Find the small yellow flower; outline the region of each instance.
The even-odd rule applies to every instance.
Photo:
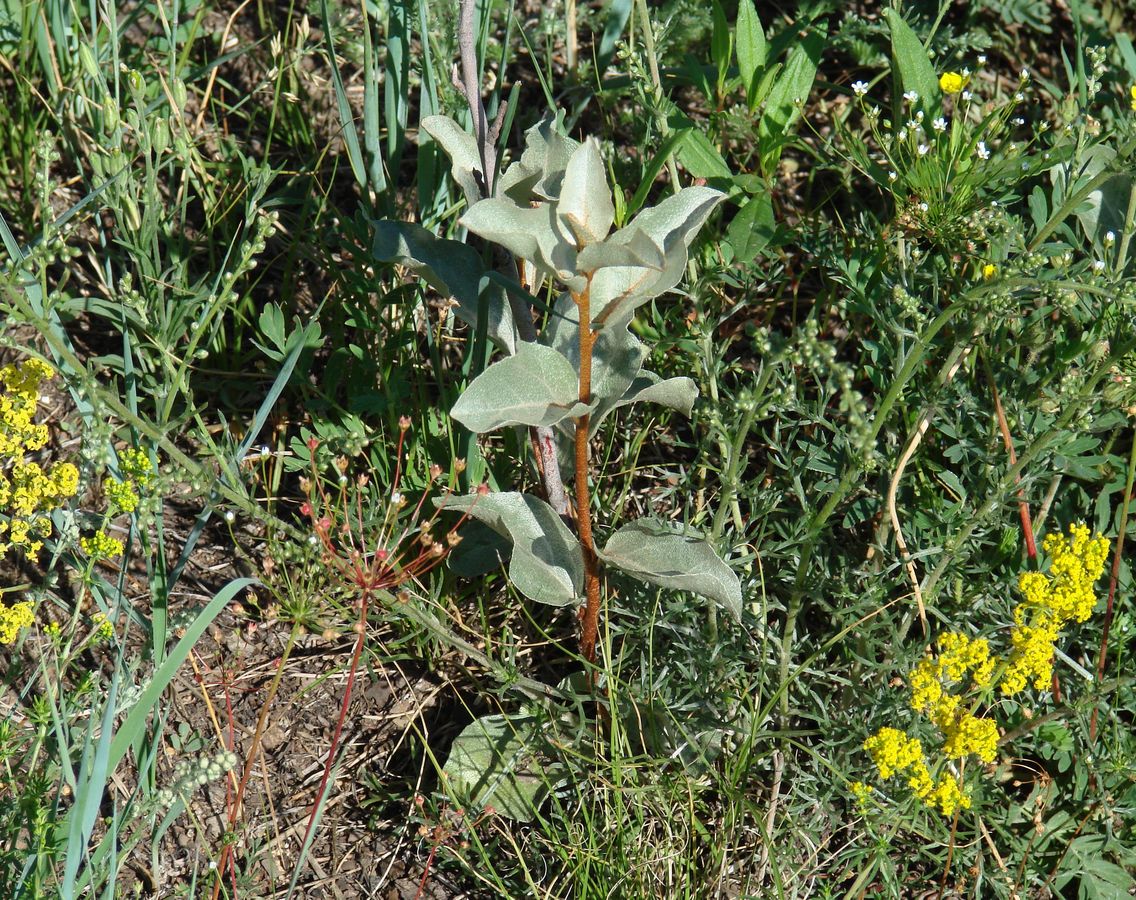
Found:
[[[9,606],[0,605],[0,644],[10,644],[14,642],[20,630],[31,625],[34,620],[31,601],[21,601]]]
[[[93,637],[97,640],[107,640],[114,636],[114,629],[112,624],[104,613],[100,612],[95,614],[92,621],[93,629]]]
[[[987,263],[982,266],[982,276],[984,281],[989,281],[995,278],[998,272],[998,268],[996,264],[992,263]]]
[[[965,87],[970,78],[955,72],[945,72],[940,76],[939,85],[944,94],[952,95],[960,93]]]
[[[118,540],[105,534],[101,529],[90,538],[80,538],[80,545],[83,551],[94,561],[113,558],[121,556],[124,550],[123,544]]]
[[[929,806],[937,806],[944,817],[951,817],[959,808],[969,809],[971,805],[971,800],[954,777],[945,774],[925,799]]]
[[[866,811],[870,803],[871,795],[873,790],[872,786],[860,781],[854,781],[849,786],[850,793],[855,797],[858,806],[862,811]]]
[[[139,502],[139,497],[136,491],[132,480],[122,481],[111,479],[104,483],[104,492],[113,511],[117,512],[132,513],[136,510]]]
[[[1130,87],[1131,105],[1132,110],[1136,111],[1136,83]]]

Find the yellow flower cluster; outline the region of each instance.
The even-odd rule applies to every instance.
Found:
[[[104,531],[99,530],[90,538],[80,538],[80,545],[82,549],[92,560],[120,557],[125,550],[121,541],[109,536]]]
[[[1069,526],[1068,537],[1052,533],[1044,539],[1043,548],[1052,560],[1049,573],[1027,572],[1019,577],[1019,588],[1025,599],[1014,610],[1014,627],[1011,633],[1011,654],[1000,686],[1003,694],[1012,695],[1024,689],[1030,681],[1038,689],[1044,689],[1052,679],[1053,648],[1061,628],[1069,622],[1084,622],[1091,614],[1096,602],[1093,586],[1103,572],[1109,548],[1108,540],[1100,536],[1090,536],[1089,528],[1081,523]]]
[[[13,643],[18,633],[22,628],[30,626],[34,620],[31,601],[21,601],[10,606],[0,605],[0,644],[9,644]]]
[[[992,679],[995,660],[991,655],[988,642],[981,638],[973,639],[960,633],[950,632],[940,638],[938,659],[924,658],[909,674],[908,683],[912,693],[912,708],[927,715],[944,735],[944,752],[948,759],[959,759],[973,753],[986,762],[993,762],[999,734],[996,725],[989,720],[976,717],[964,708],[961,696],[950,692],[949,683],[956,682],[968,690],[968,683],[979,689],[988,687]]]
[[[1032,682],[1039,690],[1047,687],[1052,675],[1053,646],[1063,625],[1087,620],[1095,605],[1094,584],[1103,572],[1109,548],[1108,541],[1081,524],[1073,524],[1066,535],[1049,534],[1041,545],[1052,561],[1048,573],[1026,572],[1018,580],[1024,599],[1015,609],[1009,653],[999,662],[986,640],[951,631],[940,637],[937,657],[924,657],[908,674],[912,710],[926,715],[943,735],[942,755],[948,760],[960,760],[972,754],[988,764],[996,758],[999,734],[995,721],[973,715],[976,702],[966,700],[999,684],[1002,694],[1013,695]],[[892,727],[881,728],[863,744],[884,779],[907,772],[909,786],[920,800],[948,815],[970,806],[970,800],[959,781],[948,773],[935,782],[925,761],[921,742]]]
[[[0,554],[17,546],[33,554],[41,549],[43,540],[51,531],[51,522],[47,514],[78,491],[78,470],[69,463],[58,463],[47,473],[37,462],[24,462],[24,454],[42,449],[48,438],[47,426],[34,422],[41,383],[55,374],[50,366],[36,358],[0,367],[0,514]]]
[[[153,480],[155,473],[146,452],[138,449],[126,449],[120,455],[119,459],[121,472],[125,476],[123,480],[113,479],[104,484],[104,491],[113,513],[134,513],[139,502],[139,492],[148,488]]]
[[[970,78],[955,72],[945,72],[940,76],[939,83],[940,89],[946,94],[951,95],[960,93],[966,86]]]
[[[946,773],[937,782],[933,779],[925,760],[921,742],[894,728],[883,727],[865,741],[863,747],[872,757],[883,779],[887,779],[896,774],[907,773],[909,786],[917,797],[927,805],[937,809],[945,816],[951,816],[960,808],[970,808],[971,800],[954,776]]]

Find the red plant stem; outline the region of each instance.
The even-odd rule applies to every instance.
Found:
[[[577,524],[584,555],[586,604],[582,617],[581,650],[586,661],[594,664],[600,605],[599,561],[595,552],[591,523],[589,487],[589,436],[590,414],[585,414],[576,420],[575,441],[575,477]],[[580,363],[579,380],[579,401],[586,404],[591,403],[591,382],[592,354],[595,335],[591,328],[590,307],[590,280],[579,295],[573,295],[578,310]]]
[[[277,670],[265,702],[260,711],[250,750],[247,756],[238,787],[235,800],[229,813],[228,826],[230,831],[234,829],[240,815],[243,799],[252,770],[259,752],[264,731],[267,724],[268,713],[283,673],[283,667],[294,643],[296,631],[293,627],[284,652],[278,661]],[[221,878],[228,862],[232,868],[231,852],[233,844],[226,842],[223,847],[211,895],[211,900],[217,900],[222,883]]]
[[[993,398],[996,416],[1011,467],[1017,464],[1011,433],[989,363],[984,358],[984,367]],[[1036,561],[1037,549],[1028,502],[1026,501],[1023,488],[1019,487],[1017,493],[1019,500],[1019,511],[1028,559]],[[1015,483],[1020,485],[1020,473],[1015,478]]]
[[[355,679],[365,639],[367,615],[370,593],[370,589],[364,589],[361,594],[358,633],[340,711],[329,748],[322,777],[314,799],[311,811],[302,842],[302,846],[306,844],[312,830],[320,803],[327,788],[331,770],[350,703]]]
[[[1136,431],[1133,437],[1118,534],[1110,574],[1101,642],[1098,654],[1096,677],[1098,686],[1103,680],[1106,666],[1109,635],[1114,613],[1114,603],[1123,551],[1133,487],[1134,474],[1136,474]],[[1096,737],[1099,707],[1094,706],[1090,722],[1090,742],[1095,742]]]

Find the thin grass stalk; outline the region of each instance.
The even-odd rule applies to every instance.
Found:
[[[1121,511],[1119,527],[1110,574],[1102,636],[1097,660],[1096,681],[1099,686],[1104,677],[1107,659],[1108,644],[1114,613],[1114,604],[1123,552],[1136,468],[1136,433],[1134,431],[1127,472],[1125,491]],[[1095,704],[1091,715],[1089,735],[1090,744],[1095,743],[1097,730],[1099,706]]]

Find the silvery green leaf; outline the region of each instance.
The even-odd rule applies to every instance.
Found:
[[[720,559],[705,539],[674,531],[663,523],[640,519],[618,529],[598,554],[605,563],[648,583],[664,588],[695,593],[717,602],[739,621],[741,617],[742,597],[740,581],[731,568]]]
[[[590,273],[602,268],[617,267],[662,270],[665,265],[665,260],[659,247],[641,231],[635,229],[630,235],[617,242],[610,239],[587,246],[577,255],[576,270],[582,273]]]
[[[471,206],[482,198],[482,188],[484,177],[481,168],[482,164],[476,139],[448,116],[434,115],[422,120],[421,127],[440,145],[451,161],[451,173],[454,180],[462,189],[467,205]]]
[[[557,215],[570,231],[578,248],[604,241],[614,220],[614,207],[598,143],[594,138],[589,138],[577,147],[569,161],[565,171],[557,204]]]
[[[651,208],[644,210],[627,226],[608,240],[619,243],[632,241],[636,231],[643,232],[658,248],[666,263],[662,270],[636,266],[603,268],[597,271],[592,281],[591,294],[593,322],[608,327],[626,325],[632,317],[636,308],[646,301],[671,289],[680,282],[686,267],[689,245],[712,211],[726,197],[722,192],[704,187],[697,186],[686,188]]]
[[[495,189],[498,196],[507,196],[518,204],[524,205],[534,198],[555,199],[559,194],[562,178],[568,162],[579,143],[560,132],[560,117],[554,118],[547,116],[526,131],[526,146],[520,159],[509,166],[498,180]]]
[[[540,745],[539,721],[536,717],[519,714],[485,716],[468,724],[454,741],[443,770],[444,786],[456,807],[472,802],[480,809],[491,805],[501,814],[517,821],[526,822],[534,819],[540,805],[563,780],[566,773],[562,764],[544,762],[533,749]]]
[[[503,288],[485,277],[485,270],[477,253],[469,246],[460,242],[438,238],[420,226],[410,223],[383,220],[374,222],[375,233],[373,255],[377,261],[406,265],[440,293],[457,301],[456,314],[475,329],[478,324],[479,305],[486,304],[489,337],[507,353],[513,353],[518,342],[508,299]]]
[[[535,426],[552,425],[564,419],[583,415],[590,410],[589,406],[578,401],[578,373],[563,355],[549,347],[527,342],[519,342],[516,354],[493,363],[470,383],[450,412],[454,418],[476,434],[507,426]]]
[[[620,407],[637,402],[653,402],[675,410],[689,417],[698,394],[698,387],[692,379],[685,377],[674,377],[662,380],[657,374],[642,369],[639,374],[627,389],[624,395],[612,408]],[[598,417],[593,414],[593,422]]]
[[[515,492],[501,492],[484,495],[449,496],[435,503],[440,508],[465,512],[514,542],[509,569],[509,579],[518,591],[534,601],[553,606],[566,606],[576,602],[582,593],[584,574],[583,554],[579,542],[552,508],[543,500]]]
[[[490,198],[481,200],[468,209],[459,221],[460,225],[487,240],[501,245],[517,257],[533,260],[539,259],[542,238],[549,244],[555,243],[557,236],[552,233],[549,212],[543,205],[538,207],[520,206],[507,199]]]

